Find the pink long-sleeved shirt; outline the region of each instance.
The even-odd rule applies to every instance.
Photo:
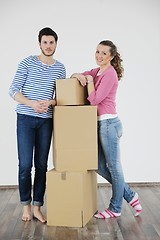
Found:
[[[116,114],[116,95],[118,84],[118,77],[116,72],[113,66],[108,67],[103,73],[97,76],[97,74],[99,70],[99,68],[91,69],[93,70],[83,72],[82,74],[85,75],[91,75],[93,78],[95,89],[88,97],[88,99],[91,105],[93,105],[97,106],[98,116],[100,116],[104,114]]]

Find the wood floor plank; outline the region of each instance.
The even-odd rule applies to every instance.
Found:
[[[106,220],[101,219],[97,219],[97,223],[100,233],[102,239],[110,240],[115,239],[119,240],[123,240],[123,236],[122,235],[119,227],[117,223],[117,219],[104,219]],[[102,188],[102,187],[98,189],[99,201],[100,201],[99,206],[99,211],[102,211],[108,207],[109,205],[110,200],[111,196],[111,187],[105,188],[107,187]]]
[[[24,225],[22,234],[21,239],[23,240],[36,239],[35,237],[34,239],[35,228],[36,230],[36,225],[35,221],[28,221],[30,222],[25,222]]]
[[[44,237],[43,240],[50,240],[55,239],[56,227],[52,227],[49,226],[45,227]]]
[[[25,223],[21,220],[22,212],[22,207],[19,201],[18,189],[0,189],[0,240],[71,240],[160,240],[160,185],[152,186],[137,186],[132,188],[138,193],[143,209],[142,214],[138,217],[134,217],[133,210],[127,202],[123,202],[122,214],[119,218],[102,220],[102,219],[91,218],[84,228],[55,227],[51,227],[34,220]],[[103,210],[108,207],[111,195],[111,186],[105,187],[98,187],[97,191],[98,195],[98,210]],[[42,209],[43,213],[46,214],[46,205]]]
[[[71,238],[67,238],[67,235],[71,237],[73,240],[72,236],[71,231],[72,233],[72,228],[62,227],[57,227],[55,238],[57,240],[59,239],[64,240],[69,239]],[[74,239],[77,240],[77,237]]]
[[[21,215],[20,217],[17,221],[15,225],[14,232],[13,230],[12,237],[14,239],[22,239],[23,234],[25,226],[25,224],[21,219]]]
[[[143,211],[140,217],[136,218],[137,221],[140,227],[144,233],[146,238],[144,239],[150,240],[154,239],[155,240],[159,240],[160,238],[159,232],[158,229],[160,230],[159,225],[160,227],[160,222],[156,220],[159,219],[158,212],[154,206],[155,204],[158,205],[159,201],[155,195],[152,196],[152,198],[150,198],[151,193],[151,189],[147,187],[143,187],[143,192],[140,188],[138,189],[137,189],[139,196],[143,209]],[[151,204],[152,202],[153,207],[152,209]],[[155,216],[156,214],[156,218]]]
[[[0,215],[6,207],[6,206],[12,195],[14,191],[13,189],[4,189],[0,190]]]

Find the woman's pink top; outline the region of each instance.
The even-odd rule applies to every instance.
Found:
[[[91,75],[93,78],[95,89],[88,97],[88,99],[91,105],[93,105],[97,106],[98,116],[100,116],[104,114],[116,114],[116,95],[118,84],[118,77],[116,72],[113,66],[111,66],[105,70],[102,74],[98,75],[97,75],[99,71],[99,68],[91,69],[93,70],[83,72],[82,74],[85,75]]]

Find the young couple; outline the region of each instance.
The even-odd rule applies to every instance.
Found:
[[[17,116],[17,139],[19,170],[19,186],[20,200],[23,206],[22,221],[29,221],[34,217],[44,224],[47,218],[42,214],[41,207],[44,203],[44,199],[46,180],[46,176],[48,157],[52,135],[53,127],[53,108],[56,104],[56,80],[66,78],[66,70],[64,65],[53,57],[57,46],[58,36],[51,28],[47,27],[40,30],[38,37],[39,45],[41,52],[39,56],[30,56],[22,60],[19,64],[14,78],[11,84],[9,91],[10,96],[18,103],[16,108]],[[133,191],[125,181],[121,165],[120,156],[120,139],[122,135],[122,125],[117,113],[115,100],[118,86],[118,81],[122,78],[123,74],[122,60],[117,48],[111,40],[103,40],[97,46],[95,54],[95,59],[98,67],[82,73],[75,73],[70,76],[78,79],[83,87],[87,85],[88,95],[88,99],[91,105],[97,106],[98,123],[98,168],[97,173],[111,183],[112,187],[112,195],[108,208],[101,212],[96,213],[95,218],[109,218],[121,216],[123,197],[135,211],[135,216],[138,216],[142,210],[137,193]],[[35,168],[33,183],[33,194],[32,191],[32,179],[31,174],[33,163]],[[31,207],[31,201],[33,206],[33,211]]]

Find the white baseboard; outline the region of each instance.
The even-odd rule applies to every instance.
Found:
[[[160,186],[160,182],[129,182],[129,184],[128,182],[129,186],[137,187],[148,186]],[[18,185],[0,185],[0,189],[17,189],[18,187]],[[100,187],[111,187],[111,184],[109,183],[97,183],[97,186]]]

